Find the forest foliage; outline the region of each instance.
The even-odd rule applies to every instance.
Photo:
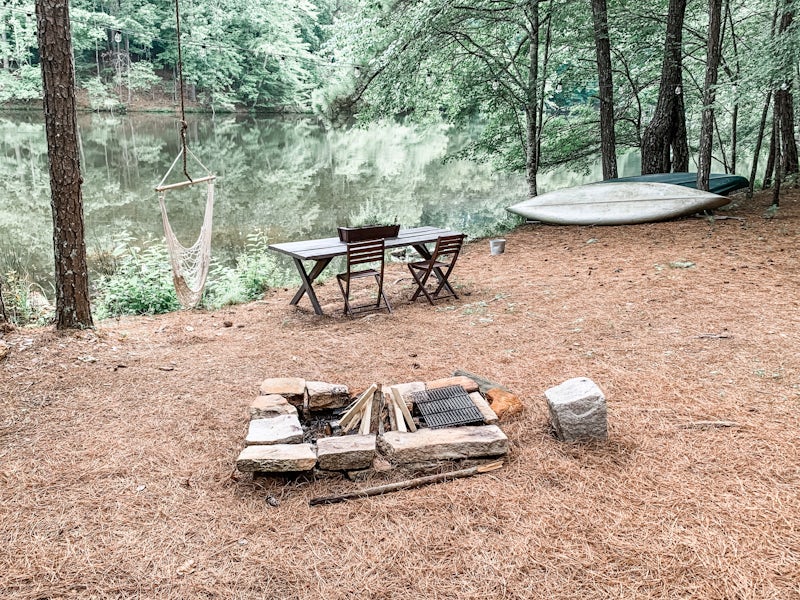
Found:
[[[258,2],[250,0],[180,2],[184,75],[189,98],[210,109],[229,110],[240,107],[302,110],[309,105],[310,91],[320,84],[317,53],[323,38],[323,28],[331,19],[325,0]],[[93,107],[102,110],[122,109],[139,97],[140,103],[153,105],[162,96],[175,99],[177,54],[175,4],[168,0],[134,0],[122,2],[71,0],[70,9],[75,66],[80,86],[88,92]],[[36,75],[38,58],[35,29],[34,3],[30,0],[6,0],[0,10],[0,101],[32,99],[41,95]]]
[[[213,111],[241,109],[308,112],[313,110],[333,122],[389,117],[458,123],[484,121],[484,134],[465,152],[492,159],[497,167],[523,171],[532,151],[540,168],[569,163],[574,169],[595,160],[599,148],[598,79],[591,0],[475,0],[464,4],[450,0],[313,0],[262,2],[251,0],[184,0],[180,4],[185,93],[193,105]],[[71,0],[72,34],[78,80],[96,110],[114,110],[176,98],[176,32],[174,0],[134,0],[123,2]],[[798,67],[798,39],[793,0],[724,0],[722,10],[720,75],[714,91],[714,157],[730,172],[751,159],[742,157],[741,148],[754,147],[764,106],[774,90],[792,91]],[[633,0],[609,0],[607,14],[612,59],[615,131],[618,149],[639,148],[659,98],[669,1],[655,0],[645,5]],[[33,0],[6,0],[0,12],[0,103],[40,97]],[[698,149],[707,52],[708,2],[689,0],[682,29],[682,95],[690,150]]]

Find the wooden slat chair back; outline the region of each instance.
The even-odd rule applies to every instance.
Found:
[[[449,297],[459,298],[457,294],[448,281],[462,247],[465,236],[463,233],[455,235],[443,236],[438,238],[434,251],[430,259],[409,263],[408,265],[417,287],[411,299],[412,303],[422,294],[426,297],[430,304],[439,299]],[[438,283],[431,293],[425,288],[432,273]]]
[[[391,314],[392,310],[383,290],[385,257],[385,247],[383,239],[377,239],[351,243],[347,244],[347,271],[337,275],[337,280],[344,299],[344,313],[351,316],[358,312],[364,312],[387,309]],[[374,277],[378,287],[377,302],[353,306],[350,302],[350,295],[352,290],[351,282],[358,279]],[[364,268],[353,268],[364,266]]]

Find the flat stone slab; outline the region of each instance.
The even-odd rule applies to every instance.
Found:
[[[552,424],[559,439],[566,442],[576,442],[607,439],[607,412],[605,396],[597,385],[590,379],[583,377],[568,380],[559,385],[546,390],[545,394],[547,401]]]
[[[303,440],[303,431],[297,415],[282,415],[270,418],[251,420],[249,426],[245,442],[246,446],[257,445],[290,444],[300,444]]]
[[[380,448],[394,463],[419,463],[436,460],[445,460],[499,456],[508,453],[509,442],[507,437],[497,425],[482,425],[437,429],[423,428],[411,433],[393,431],[385,433],[378,441]]]
[[[349,471],[353,470],[366,469],[372,466],[376,451],[376,439],[374,435],[350,435],[321,438],[317,439],[317,452],[319,469]]]
[[[306,381],[306,389],[308,400],[308,407],[310,411],[321,410],[328,410],[342,408],[348,405],[350,401],[350,395],[347,386],[317,381]]]
[[[482,415],[486,424],[494,424],[498,422],[498,417],[492,409],[487,401],[480,392],[473,392],[468,395]]]
[[[301,378],[269,378],[264,380],[261,384],[259,392],[263,396],[275,394],[283,396],[291,405],[298,407],[304,407],[306,400],[306,381]]]
[[[447,378],[427,382],[425,384],[427,389],[432,389],[456,385],[461,385],[468,392],[478,391],[479,389],[478,383],[471,379],[465,376],[455,376]]]
[[[308,444],[278,444],[276,445],[268,445],[248,446],[242,451],[237,459],[237,470],[244,472],[288,472],[309,471],[316,465],[317,459],[312,446]]]
[[[251,420],[255,419],[270,418],[283,415],[298,415],[296,407],[292,405],[282,396],[275,394],[270,395],[262,396],[257,397],[250,405],[249,414]]]

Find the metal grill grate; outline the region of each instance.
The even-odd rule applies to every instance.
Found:
[[[483,423],[483,416],[462,386],[457,385],[412,393],[412,397],[427,426],[432,429],[472,424]]]

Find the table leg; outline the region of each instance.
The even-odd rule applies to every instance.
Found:
[[[412,244],[412,247],[426,260],[430,259],[432,255],[425,244]]]
[[[310,272],[311,273],[307,273],[301,260],[297,258],[292,258],[300,276],[302,282],[300,287],[290,302],[290,305],[297,305],[304,294],[307,294],[316,314],[320,315],[324,314],[312,286],[314,280],[318,277],[331,261],[330,258],[318,260]]]

